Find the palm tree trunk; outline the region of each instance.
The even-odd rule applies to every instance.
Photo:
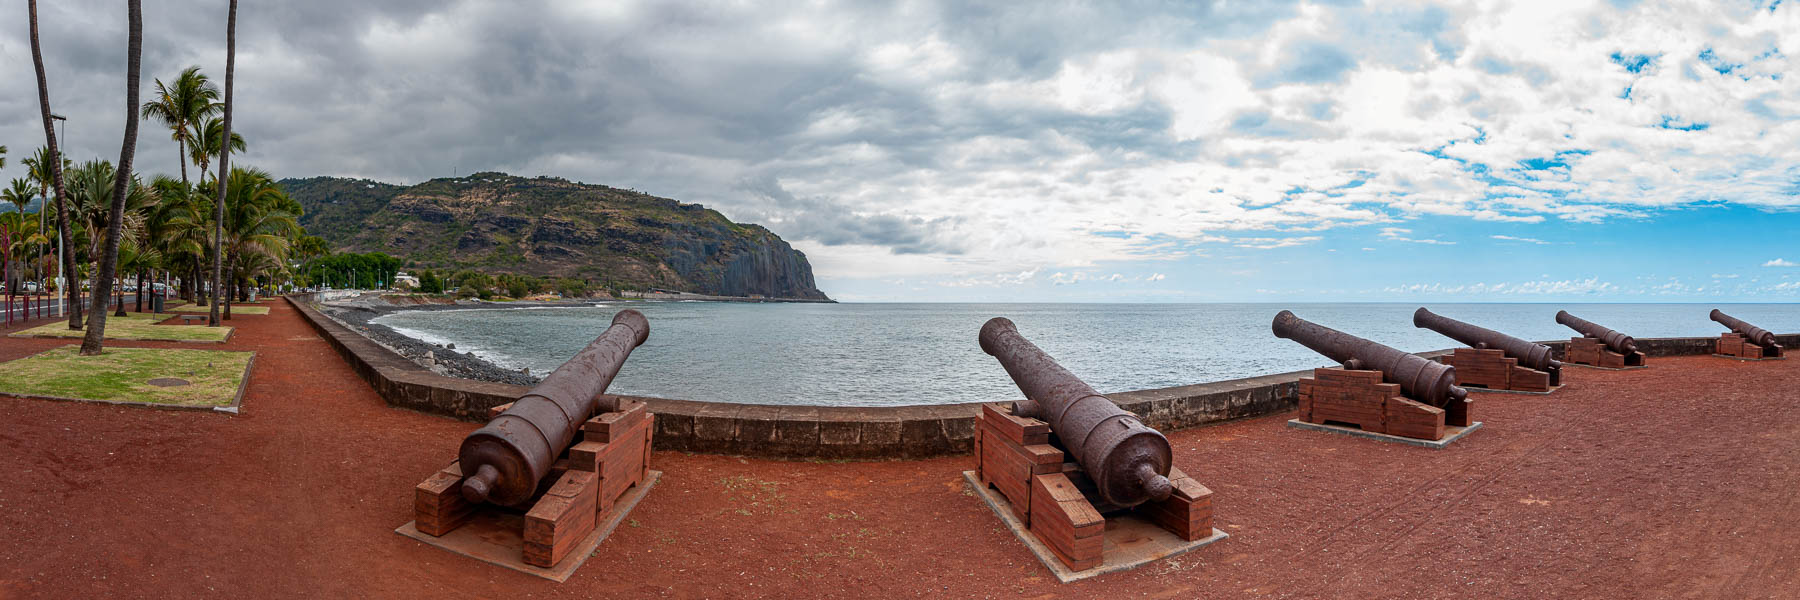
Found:
[[[45,133],[50,165],[49,170],[54,183],[59,239],[69,241],[68,214],[61,156],[57,146],[50,106],[37,17],[37,0],[28,0],[30,40],[37,81],[40,110]],[[64,292],[70,329],[81,329],[77,286],[70,286],[74,278],[68,275],[74,272],[74,257],[72,252],[64,251],[62,255],[61,266],[64,282],[59,291]]]
[[[219,294],[220,301],[215,304],[223,304],[223,320],[230,320],[231,316],[231,302],[236,291],[235,274],[233,267],[226,267],[226,281],[231,282],[223,294]]]
[[[119,162],[116,169],[112,201],[108,216],[104,246],[99,257],[91,298],[95,307],[80,350],[82,356],[98,355],[102,351],[106,318],[105,303],[112,295],[117,266],[123,215],[127,196],[133,183],[132,166],[137,138],[139,106],[139,76],[141,64],[142,34],[141,0],[128,0],[129,21],[125,132]],[[119,315],[123,315],[123,301],[119,296]]]
[[[227,31],[227,59],[222,122],[223,128],[218,174],[214,184],[217,189],[217,200],[215,204],[213,275],[215,283],[215,302],[209,313],[209,326],[218,326],[220,319],[217,298],[219,291],[217,287],[222,280],[223,263],[221,227],[224,216],[226,193],[229,180],[229,166],[235,57],[235,25],[237,13],[237,0],[230,0]]]

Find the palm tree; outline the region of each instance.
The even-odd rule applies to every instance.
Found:
[[[45,133],[48,156],[44,162],[49,165],[49,170],[56,194],[59,236],[63,239],[68,240],[68,223],[60,155],[57,150],[39,33],[37,14],[37,0],[28,0],[28,16],[31,46],[37,82],[41,118]],[[73,252],[64,252],[61,267],[64,277],[65,306],[69,308],[69,329],[81,329],[81,323],[76,286],[68,284],[73,282],[74,264]]]
[[[11,187],[0,191],[0,199],[13,205],[15,212],[7,214],[16,215],[20,225],[14,226],[14,234],[21,232],[25,226],[34,225],[25,215],[24,209],[38,193],[38,189],[27,179],[16,178],[11,181]],[[23,255],[27,247],[23,240],[14,240],[10,238],[6,241],[0,241],[6,248],[1,249],[6,255],[7,276],[3,280],[9,295],[15,293],[24,274],[12,272],[10,263]],[[20,277],[13,277],[16,273]]]
[[[231,302],[239,280],[276,269],[285,262],[292,238],[300,233],[293,200],[286,196],[267,173],[256,169],[234,169],[229,176],[224,203],[221,244],[226,261],[233,268],[216,281],[226,282],[228,287],[215,292],[214,309],[224,308],[222,318],[229,319]],[[266,261],[248,256],[252,254],[267,257]]]
[[[195,128],[202,125],[204,120],[220,108],[216,103],[219,92],[200,71],[198,66],[191,66],[181,72],[171,85],[165,85],[160,79],[155,81],[156,99],[143,105],[142,114],[143,118],[157,119],[171,130],[171,139],[177,142],[181,181],[185,184],[189,181],[186,167],[188,156],[188,145],[195,141]]]
[[[230,0],[228,13],[226,78],[220,140],[219,169],[217,190],[218,194],[214,209],[213,262],[212,279],[218,287],[223,281],[223,237],[221,233],[221,226],[225,218],[225,201],[229,180],[229,157],[233,140],[231,130],[234,73],[235,69],[235,28],[237,12],[237,0]],[[228,294],[219,293],[215,287],[215,300],[209,308],[209,326],[218,326],[220,321],[219,298],[225,298],[228,302]]]
[[[25,208],[38,194],[39,190],[31,180],[23,178],[14,178],[9,188],[0,191],[0,199],[13,205],[16,213],[24,214]]]
[[[129,29],[126,92],[126,123],[119,163],[114,180],[112,199],[104,235],[105,241],[92,289],[91,304],[94,308],[80,351],[81,356],[99,355],[102,351],[106,314],[103,308],[112,291],[113,279],[116,274],[127,194],[136,187],[132,172],[138,127],[142,33],[141,0],[128,0]]]
[[[212,174],[208,172],[212,159],[221,155],[222,141],[225,137],[223,120],[218,117],[207,116],[203,121],[194,124],[192,133],[193,139],[188,149],[188,158],[198,166],[202,174],[201,178],[204,182]],[[243,152],[246,148],[244,138],[234,132],[231,136],[231,149],[236,152]],[[213,105],[214,112],[222,109],[223,103],[217,103]]]
[[[201,204],[202,199],[189,185],[160,175],[152,181],[151,188],[155,190],[156,202],[148,207],[141,220],[143,229],[139,239],[147,241],[150,249],[158,258],[157,264],[150,267],[162,271],[165,285],[171,272],[179,268],[191,282],[191,274],[197,271],[199,262],[207,250],[205,220]]]
[[[3,145],[0,145],[0,168],[4,168],[6,162],[5,157],[8,151],[7,147]]]

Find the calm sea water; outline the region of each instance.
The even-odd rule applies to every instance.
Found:
[[[870,406],[1013,400],[1021,396],[998,363],[977,347],[978,328],[990,317],[1005,316],[1016,322],[1022,334],[1102,393],[1175,386],[1305,369],[1329,362],[1296,343],[1272,336],[1270,322],[1279,309],[1292,309],[1299,317],[1409,351],[1454,348],[1457,342],[1410,324],[1416,304],[857,304],[783,304],[616,302],[584,307],[399,312],[375,321],[427,342],[449,343],[502,366],[547,374],[603,331],[616,311],[627,307],[641,310],[651,322],[651,336],[629,359],[610,391],[626,394],[738,403]],[[1568,339],[1574,333],[1552,319],[1558,309],[1641,338],[1717,335],[1725,330],[1706,318],[1712,304],[1430,304],[1433,312],[1534,340]],[[1721,304],[1725,312],[1780,333],[1800,332],[1800,304]]]

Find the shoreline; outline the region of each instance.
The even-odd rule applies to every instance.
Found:
[[[459,351],[452,343],[440,345],[415,338],[373,321],[381,316],[408,311],[472,310],[506,308],[581,307],[614,300],[600,299],[578,301],[493,303],[495,302],[391,304],[380,296],[387,294],[371,293],[350,298],[319,303],[320,312],[374,342],[415,363],[440,375],[470,380],[531,387],[541,381],[542,376],[503,367],[469,352]]]

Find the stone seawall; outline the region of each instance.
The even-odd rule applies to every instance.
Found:
[[[646,402],[657,416],[654,442],[656,449],[794,459],[871,459],[920,458],[971,452],[977,404],[928,405],[895,407],[822,407],[757,405],[621,396]],[[436,375],[316,311],[305,293],[286,298],[340,354],[390,405],[475,422],[485,421],[486,408],[513,401],[527,391],[526,387],[467,380]],[[1170,431],[1233,419],[1290,411],[1297,405],[1298,380],[1311,372],[1301,371],[1176,387],[1108,394],[1109,398],[1159,430]],[[1639,338],[1638,343],[1650,357],[1711,354],[1713,338]],[[1800,334],[1778,336],[1785,347],[1800,347]],[[1567,340],[1548,342],[1560,357]],[[1429,359],[1448,354],[1446,350],[1420,353]]]

